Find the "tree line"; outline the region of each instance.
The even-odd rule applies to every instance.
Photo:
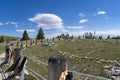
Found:
[[[103,36],[102,35],[96,36],[96,32],[85,32],[82,36],[78,36],[78,39],[103,39]],[[60,40],[61,39],[66,39],[64,40],[70,39],[74,39],[75,35],[73,36],[72,34],[71,36],[67,33],[65,34],[61,34],[56,37],[56,38]],[[37,33],[36,38],[37,40],[41,39],[44,39],[45,37],[44,38],[44,33],[41,27],[38,31],[38,35]],[[29,40],[30,38],[28,35],[26,29],[23,34],[23,36],[21,40],[24,41],[25,40]],[[106,39],[120,39],[120,36],[117,36],[111,37],[109,34]],[[53,39],[54,41],[54,38]]]
[[[17,40],[17,38],[13,38],[4,36],[0,36],[0,43],[6,42],[9,43],[11,41]],[[44,38],[44,33],[42,28],[41,27],[38,31],[38,35],[37,33],[36,38],[37,40],[41,39],[44,39],[45,37]],[[27,32],[27,31],[26,29],[23,33],[21,40],[21,41],[30,40],[30,38]]]
[[[45,37],[44,38],[44,33],[42,28],[41,27],[38,31],[38,35],[37,33],[36,38],[37,40],[41,39],[44,39]],[[23,33],[23,35],[21,41],[30,40],[30,38],[27,32],[27,31],[26,29]]]
[[[78,36],[78,39],[103,39],[103,36],[102,35],[98,36],[96,36],[96,32],[91,33],[93,32],[85,32],[82,36]],[[66,39],[64,40],[70,39],[74,39],[74,38],[73,34],[71,37],[67,32],[66,34],[62,34],[57,36],[56,38],[60,40],[61,39]],[[43,29],[41,27],[38,31],[37,35],[36,36],[36,40],[43,39],[45,38],[44,35]],[[23,33],[21,40],[21,41],[30,40],[30,38],[27,32],[27,31],[26,29]],[[5,42],[9,43],[10,41],[14,41],[8,37],[6,39],[4,36],[0,36],[0,43],[7,41]],[[112,38],[109,34],[106,39],[120,39],[120,36],[113,37]],[[16,39],[15,38],[15,40],[16,40]]]
[[[10,41],[14,41],[18,39],[17,37],[7,36],[2,36],[4,35],[0,36],[0,43],[4,43],[3,42],[9,43]]]
[[[56,38],[60,40],[61,39],[66,39],[64,40],[69,39],[77,38],[80,39],[103,39],[103,37],[102,35],[96,36],[96,32],[86,32],[81,36],[74,36],[76,35],[72,36],[74,35],[70,36],[67,32],[66,34],[61,34],[56,37]],[[116,36],[112,37],[109,35],[105,38],[104,39],[120,39],[120,36]]]

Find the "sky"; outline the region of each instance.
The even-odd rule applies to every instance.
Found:
[[[108,35],[115,36],[120,35],[120,11],[119,7],[120,3],[120,0],[0,0],[0,35],[6,35],[11,36],[22,37],[23,31],[26,30],[27,30],[28,34],[31,38],[35,38],[37,34],[40,27],[43,29],[46,38],[47,37],[53,37],[62,33],[69,33],[70,35],[74,35],[79,36],[77,35],[82,35],[86,32],[96,32],[96,35]]]

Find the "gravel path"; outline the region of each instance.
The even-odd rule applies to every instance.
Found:
[[[5,53],[1,53],[3,54],[0,54],[0,65],[3,61],[5,56]],[[0,70],[0,80],[2,80],[1,69]]]
[[[0,53],[0,63],[4,60],[5,54],[6,53],[2,53],[1,55]]]

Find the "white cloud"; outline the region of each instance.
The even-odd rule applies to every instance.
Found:
[[[101,35],[106,36],[111,35],[112,36],[116,36],[120,34],[120,30],[108,30],[106,31],[95,31],[96,33],[96,35]],[[94,33],[94,31],[83,31],[81,30],[79,31],[75,32],[77,31],[73,32],[69,32],[70,35],[76,35],[77,36],[82,35],[86,32],[90,32]]]
[[[80,18],[81,17],[85,17],[85,14],[81,13],[79,13]]]
[[[101,35],[105,37],[109,36],[108,35],[112,36],[116,36],[120,34],[120,30],[112,30],[102,31],[98,31],[86,30],[87,31],[81,30],[77,30],[79,31],[73,31],[69,32],[68,31],[69,35],[79,36],[83,36],[84,33],[88,32],[92,32],[92,33],[96,32],[96,36],[100,36]],[[45,36],[51,38],[61,34],[62,33],[54,33],[52,34],[47,35]]]
[[[97,34],[110,35],[119,35],[120,34],[120,30],[110,30],[108,31],[97,31]]]
[[[81,29],[85,27],[83,26],[68,26],[65,28],[72,29]]]
[[[3,26],[4,24],[0,22],[0,26]]]
[[[81,23],[89,22],[88,21],[88,19],[82,19],[78,22]]]
[[[102,11],[98,11],[97,14],[100,15],[104,15],[108,12]]]
[[[16,27],[18,27],[18,23],[16,22],[9,21],[5,23],[6,25],[11,24],[15,26]]]
[[[66,31],[63,25],[62,20],[60,17],[54,14],[48,14],[44,13],[42,14],[36,14],[35,17],[27,19],[29,20],[29,21],[37,23],[37,26],[42,28],[45,29],[49,29],[54,28],[64,31]]]
[[[16,30],[16,32],[24,32],[24,30]]]
[[[27,32],[35,32],[35,29],[26,29]],[[22,29],[18,29],[18,30],[15,31],[17,32],[24,32],[26,30]]]

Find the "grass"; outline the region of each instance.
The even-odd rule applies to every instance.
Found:
[[[81,40],[83,39],[79,40],[66,41],[62,40],[53,42],[56,44],[52,46],[41,46],[44,44],[34,45],[30,46],[24,50],[23,49],[23,54],[39,61],[41,61],[47,63],[50,56],[55,55],[62,55],[66,58],[68,66],[67,66],[69,70],[74,70],[83,73],[99,76],[110,78],[111,78],[105,71],[104,65],[105,66],[109,66],[110,64],[110,68],[107,69],[109,69],[113,66],[118,62],[120,61],[120,40],[89,40]],[[32,69],[36,72],[40,74],[46,78],[48,77],[48,70],[47,66],[42,65],[38,63],[36,63],[29,59],[27,65],[28,67]],[[0,52],[2,52],[4,51],[4,47],[1,46],[0,48]],[[27,79],[25,80],[30,80],[31,78],[31,76],[27,76]],[[79,79],[75,79],[73,80],[77,80]]]
[[[29,47],[25,50],[24,49],[23,54],[31,57],[37,60],[39,60],[43,62],[48,63],[48,60],[50,56],[55,55],[62,55],[66,58],[68,65],[68,69],[71,70],[76,70],[76,71],[88,74],[96,75],[97,76],[110,77],[104,70],[104,66],[110,65],[112,66],[117,63],[120,59],[120,45],[115,43],[120,41],[114,40],[78,40],[68,41],[64,41],[60,40],[62,41],[55,41],[55,44],[57,45],[50,47],[52,46],[42,46],[42,44],[38,45],[34,45]],[[35,70],[37,72],[41,74],[47,78],[47,67],[43,66],[42,66],[39,64],[35,64],[31,62],[27,64],[29,65],[28,66]],[[116,62],[111,62],[108,60],[112,60],[112,61],[116,60]]]
[[[4,51],[5,53],[5,46],[0,46],[0,53],[1,55]]]
[[[36,80],[33,76],[29,75],[24,74],[26,75],[25,76],[24,80]],[[5,71],[9,68],[9,65],[5,65],[1,68]],[[16,78],[11,78],[13,79],[8,79],[11,80],[20,80]],[[6,74],[10,74],[10,72],[8,73],[4,73]]]

